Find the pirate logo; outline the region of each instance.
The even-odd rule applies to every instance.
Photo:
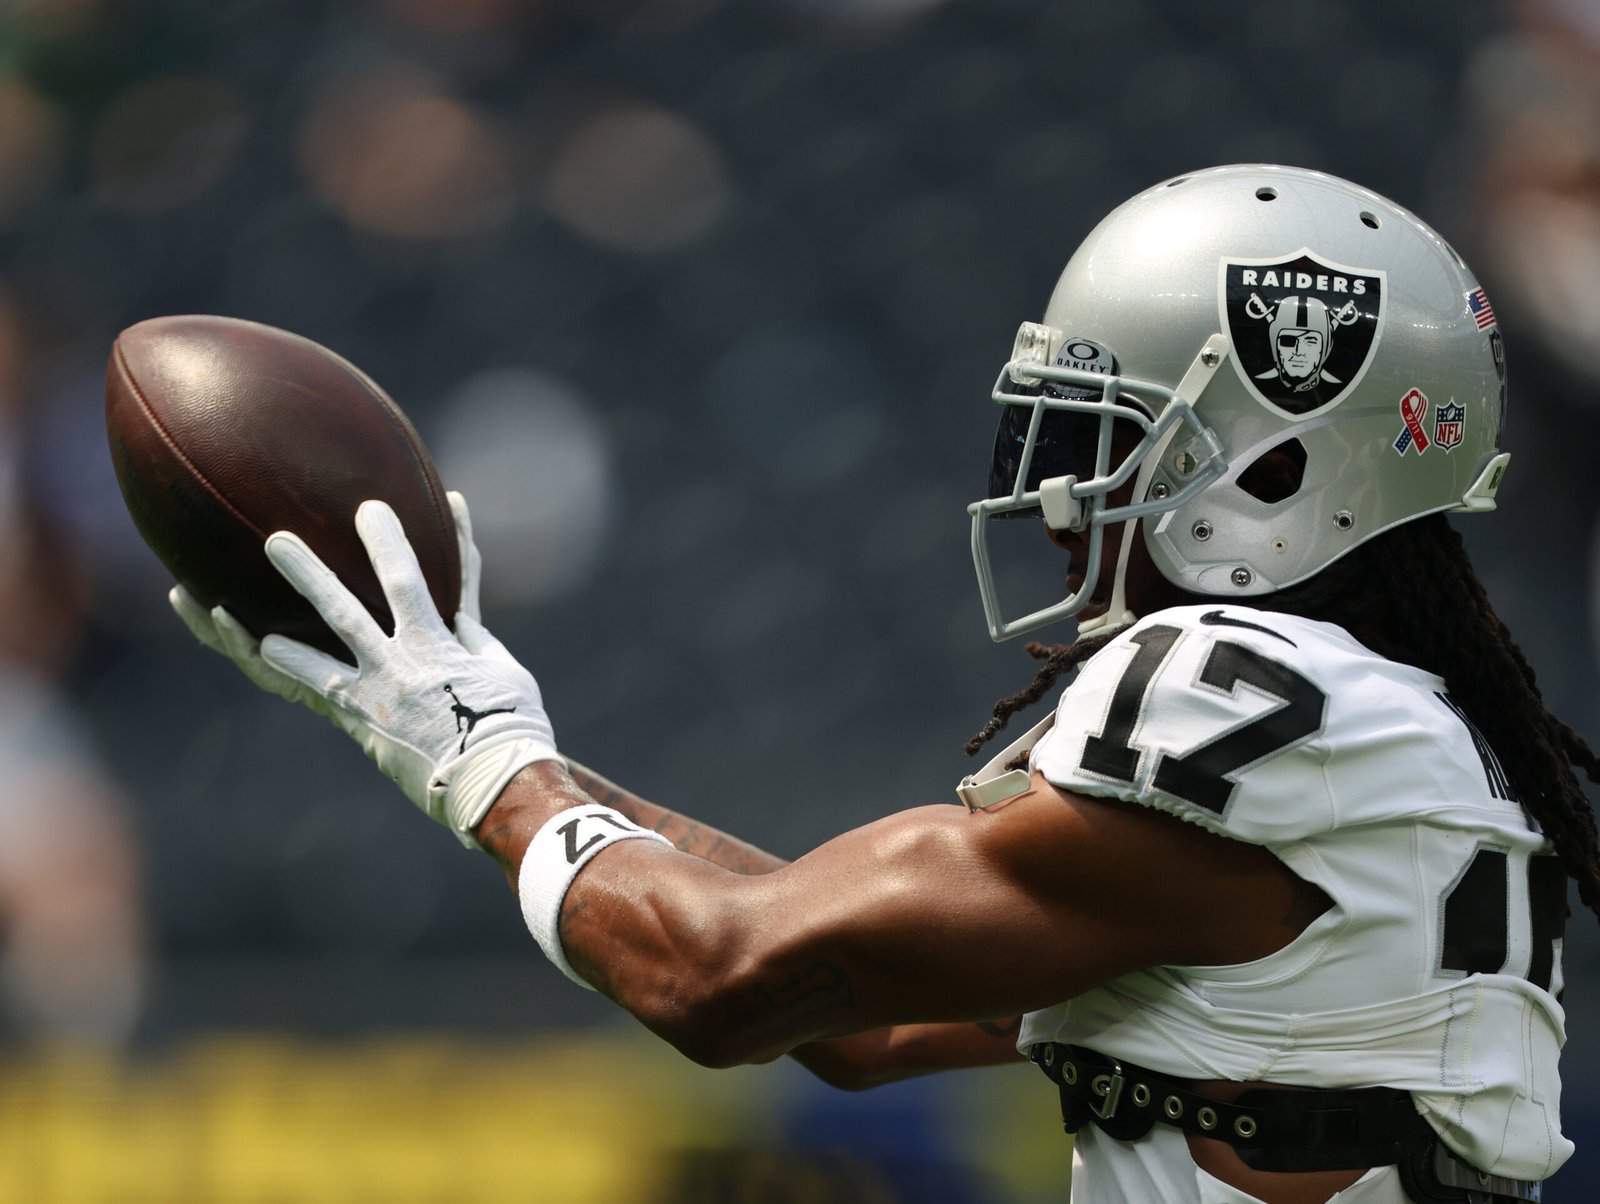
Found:
[[[1377,344],[1383,320],[1385,272],[1345,267],[1320,259],[1307,248],[1286,259],[1221,261],[1220,314],[1235,351],[1234,364],[1248,390],[1271,409],[1293,415],[1304,415],[1331,407],[1359,382]]]

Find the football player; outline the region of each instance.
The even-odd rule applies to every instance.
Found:
[[[793,1055],[828,1081],[853,1088],[938,1069],[1030,1058],[1056,1086],[1074,1144],[1074,1201],[1353,1202],[1532,1199],[1573,1148],[1560,1129],[1561,941],[1569,876],[1591,911],[1600,905],[1594,818],[1572,768],[1596,776],[1596,754],[1542,705],[1531,671],[1494,614],[1445,515],[1491,511],[1505,467],[1503,366],[1467,306],[1478,281],[1437,233],[1384,197],[1324,174],[1273,166],[1229,166],[1162,182],[1110,213],[1069,261],[1040,323],[1025,323],[992,394],[1001,415],[987,498],[971,506],[974,555],[990,631],[996,640],[1075,618],[1074,643],[1029,649],[1046,662],[1030,686],[999,705],[975,748],[1076,668],[1049,715],[958,786],[960,804],[909,809],[840,836],[791,864],[639,798],[560,755],[534,679],[478,621],[478,558],[465,505],[454,499],[466,566],[461,614],[442,622],[393,512],[369,501],[356,519],[397,621],[390,638],[296,535],[274,533],[265,551],[356,653],[354,666],[274,635],[258,643],[229,615],[174,591],[174,605],[202,641],[234,658],[257,683],[319,710],[352,735],[418,806],[504,866],[532,933],[562,973],[607,995],[695,1060],[716,1067]],[[1342,313],[1320,390],[1309,399],[1261,378],[1279,352],[1255,311],[1293,296]],[[1018,516],[1042,523],[1041,553],[1067,557],[1067,596],[1032,613],[1009,617],[990,565],[989,524]],[[1426,439],[1427,398],[1465,410],[1459,443]],[[759,810],[761,781],[727,783]]]

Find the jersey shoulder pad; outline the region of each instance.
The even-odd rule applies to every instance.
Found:
[[[1336,626],[1235,605],[1202,605],[1160,611],[1134,625],[1091,658],[1060,699],[1054,727],[1035,750],[1032,767],[1060,788],[1150,805],[1219,832],[1261,844],[1300,839],[1331,827],[1334,814],[1321,771],[1332,666],[1342,657],[1373,656]]]

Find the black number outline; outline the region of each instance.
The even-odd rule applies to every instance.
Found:
[[[1555,967],[1559,960],[1556,946],[1564,946],[1564,930],[1568,914],[1567,887],[1568,875],[1557,854],[1552,853],[1530,856],[1528,864],[1529,884],[1530,926],[1533,947],[1527,979],[1535,986],[1548,992],[1552,987]]]
[[[1475,973],[1505,974],[1511,959],[1510,934],[1510,904],[1511,852],[1506,847],[1480,842],[1451,883],[1441,892],[1439,902],[1439,959],[1435,974],[1447,978],[1463,978]],[[1525,981],[1546,992],[1551,991],[1567,916],[1567,874],[1557,854],[1541,853],[1526,857],[1527,898],[1530,951]]]
[[[1243,644],[1217,638],[1194,684],[1234,699],[1245,684],[1281,704],[1247,719],[1183,754],[1158,753],[1153,776],[1153,787],[1216,815],[1223,816],[1238,787],[1238,775],[1318,735],[1324,728],[1328,695],[1296,670]],[[1087,774],[1132,785],[1138,780],[1138,767],[1146,750],[1132,739],[1143,718],[1149,693],[1183,631],[1175,626],[1153,625],[1129,637],[1139,650],[1125,665],[1114,688],[1101,733],[1087,736],[1079,768]]]
[[[1476,973],[1500,973],[1508,961],[1510,948],[1509,911],[1510,849],[1481,842],[1440,897],[1440,938],[1438,969],[1443,977],[1467,976]]]
[[[1298,671],[1245,645],[1225,640],[1216,640],[1196,682],[1230,698],[1237,698],[1240,685],[1247,685],[1282,704],[1249,719],[1182,755],[1167,754],[1157,763],[1153,787],[1221,816],[1238,788],[1238,775],[1299,745],[1321,733],[1325,720],[1328,695]]]
[[[1128,640],[1139,648],[1124,667],[1113,690],[1102,731],[1087,738],[1080,763],[1083,772],[1112,780],[1131,784],[1137,779],[1139,763],[1144,750],[1133,743],[1132,736],[1143,717],[1145,703],[1156,677],[1182,632],[1180,628],[1164,625],[1154,625],[1131,634]]]

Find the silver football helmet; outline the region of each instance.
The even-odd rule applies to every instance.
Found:
[[[1216,167],[1165,181],[1119,206],[1092,231],[1067,264],[1040,323],[1024,323],[991,395],[1002,408],[987,499],[971,505],[973,553],[991,636],[998,641],[1076,614],[1096,590],[1103,530],[1128,518],[1107,614],[1081,624],[1080,633],[1132,623],[1122,589],[1134,532],[1142,529],[1151,557],[1165,578],[1193,594],[1244,599],[1306,580],[1362,542],[1401,522],[1437,511],[1490,511],[1509,456],[1499,450],[1505,407],[1503,347],[1489,299],[1455,250],[1413,214],[1371,191],[1329,175],[1276,165]],[[1052,529],[1084,532],[1088,550],[1081,586],[1057,603],[1014,619],[1003,618],[986,533],[993,518],[1040,514]],[[1298,465],[1298,479],[1265,487],[1250,467],[1272,449],[1283,449],[1275,463]],[[1112,506],[1112,492],[1131,484],[1129,495]]]

